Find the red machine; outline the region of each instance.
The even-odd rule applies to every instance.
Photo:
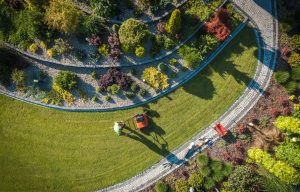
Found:
[[[148,127],[149,122],[148,120],[148,116],[145,114],[139,114],[134,116],[134,121],[136,125],[137,129],[142,129]]]
[[[228,131],[220,124],[222,123],[219,123],[214,126],[215,130],[218,132],[219,136],[220,134],[223,138],[226,134],[227,136]]]

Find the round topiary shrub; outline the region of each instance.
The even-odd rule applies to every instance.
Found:
[[[169,189],[168,185],[163,182],[157,182],[155,186],[155,192],[167,192]]]
[[[140,58],[144,57],[145,55],[145,51],[144,47],[140,47],[142,46],[138,47],[137,47],[135,51],[135,55]]]
[[[283,84],[287,82],[289,78],[289,73],[285,71],[277,71],[279,72],[275,72],[275,78],[277,83]]]
[[[198,156],[197,160],[199,164],[199,165],[203,167],[208,165],[209,163],[209,157],[205,156],[207,155],[202,154]]]
[[[119,35],[120,41],[124,50],[124,48],[129,49],[126,51],[133,50],[138,46],[144,44],[147,39],[150,33],[148,29],[147,25],[142,22],[132,18],[130,18],[122,23],[119,30]]]
[[[290,94],[294,93],[296,91],[297,87],[297,83],[293,81],[289,82],[288,83],[284,85],[285,90]]]
[[[188,180],[189,185],[195,189],[197,190],[195,191],[201,191],[201,189],[203,185],[203,179],[204,181],[203,175],[202,175],[199,173],[195,173],[191,174],[191,175]]]
[[[300,67],[297,67],[292,69],[292,74],[291,72],[292,79],[297,81],[300,80]]]
[[[38,46],[34,43],[32,44],[28,47],[28,51],[30,51],[32,53],[36,53],[38,49]]]

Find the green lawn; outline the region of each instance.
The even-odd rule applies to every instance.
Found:
[[[90,191],[102,188],[116,183],[135,175],[161,159],[163,155],[179,146],[207,126],[224,112],[240,95],[253,76],[257,63],[257,45],[254,33],[251,29],[247,28],[211,63],[209,67],[183,87],[151,104],[147,105],[152,111],[153,121],[153,128],[146,133],[136,133],[128,137],[119,137],[113,132],[112,127],[114,121],[121,120],[143,110],[140,108],[115,112],[97,113],[72,113],[46,109],[17,101],[1,95],[0,100],[0,190],[8,191]]]

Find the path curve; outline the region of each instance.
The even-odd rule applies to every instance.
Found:
[[[168,156],[143,172],[131,178],[126,181],[98,191],[103,192],[109,191],[112,192],[134,192],[142,190],[151,185],[163,177],[174,171],[182,165],[182,161],[176,165],[176,160],[184,156],[189,145],[192,142],[198,143],[200,138],[210,138],[214,141],[218,140],[218,136],[211,126],[220,121],[227,129],[232,129],[236,125],[232,122],[237,122],[245,116],[252,107],[256,104],[267,88],[270,82],[276,64],[278,45],[278,27],[276,5],[276,0],[232,0],[241,11],[248,15],[253,24],[256,29],[256,37],[259,43],[259,59],[258,64],[254,78],[248,86],[242,96],[217,120],[204,130],[174,151]],[[171,162],[169,161],[175,162],[174,166],[170,168],[162,166],[166,163]]]

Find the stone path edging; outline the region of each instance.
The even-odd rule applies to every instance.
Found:
[[[254,13],[251,13],[250,18],[255,27],[259,27],[255,30],[256,37],[259,43],[259,64],[256,71],[256,74],[246,90],[240,98],[217,120],[211,125],[173,152],[172,154],[179,157],[185,154],[187,148],[191,142],[197,143],[199,138],[212,138],[212,141],[216,141],[219,137],[211,126],[220,121],[227,129],[231,129],[235,126],[234,122],[238,122],[258,101],[263,94],[262,90],[266,90],[272,77],[272,74],[276,64],[278,44],[278,28],[276,6],[276,1],[272,0],[272,2],[268,1],[263,5],[267,6],[271,4],[271,11],[275,18],[271,17],[272,22],[266,24],[258,23],[261,15],[255,17],[256,13],[262,10],[249,1],[243,4],[244,0],[233,0],[241,11],[250,10],[255,7]],[[98,191],[100,192],[113,191],[122,192],[133,192],[139,191],[149,186],[178,168],[183,164],[173,166],[171,169],[163,168],[163,164],[168,163],[167,157],[160,161],[145,171],[134,177],[126,181]],[[267,31],[271,29],[272,33],[270,35]],[[259,2],[265,1],[264,0],[260,0]],[[266,9],[269,7],[263,7]]]
[[[132,64],[114,65],[115,64],[103,65],[86,65],[68,64],[65,62],[63,62],[49,58],[43,57],[39,55],[30,53],[30,52],[22,50],[16,46],[13,45],[6,42],[0,41],[2,44],[12,51],[20,53],[22,55],[24,55],[40,62],[44,62],[63,66],[67,67],[82,68],[96,69],[100,68],[121,67],[131,67],[144,65],[162,60],[167,57],[173,54],[182,46],[193,38],[200,30],[211,17],[214,13],[213,13],[203,22],[201,22],[193,32],[193,33],[188,36],[184,41],[180,42],[177,46],[163,54],[155,58],[140,62],[136,62]],[[224,0],[215,11],[215,12],[224,6],[229,0]],[[110,63],[112,62],[107,62]]]
[[[243,23],[220,45],[217,49],[202,62],[200,64],[198,68],[194,70],[188,75],[182,78],[179,82],[174,84],[166,90],[161,92],[160,92],[154,96],[143,100],[137,103],[132,104],[125,106],[116,107],[110,108],[77,108],[73,106],[58,106],[45,104],[41,102],[37,101],[35,101],[25,98],[20,97],[10,92],[3,90],[0,89],[0,93],[7,96],[27,103],[43,107],[48,108],[59,110],[78,112],[105,112],[112,111],[129,109],[137,107],[153,101],[170,93],[187,82],[198,74],[209,65],[210,62],[229,44],[239,33],[247,24],[249,20],[245,19]]]

